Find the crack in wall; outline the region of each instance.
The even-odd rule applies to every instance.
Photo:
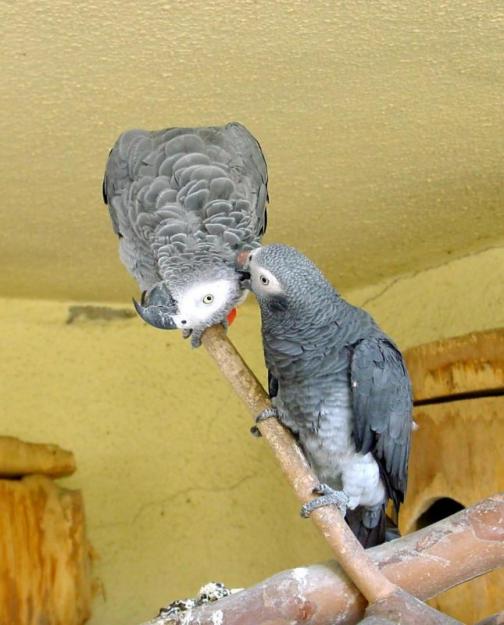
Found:
[[[175,491],[161,499],[146,502],[139,507],[136,512],[130,520],[119,521],[110,523],[102,523],[89,527],[93,531],[121,526],[134,525],[142,515],[148,508],[158,507],[162,507],[181,496],[193,493],[215,493],[230,492],[239,488],[243,483],[256,477],[256,473],[245,475],[235,482],[229,485],[224,486],[210,487],[197,486],[185,488]]]
[[[399,283],[406,280],[412,279],[422,274],[434,271],[451,264],[459,262],[466,259],[480,256],[488,252],[501,249],[504,249],[504,245],[499,245],[495,246],[491,246],[484,249],[467,254],[441,263],[432,267],[399,275],[390,280],[381,290],[365,299],[359,306],[363,308],[382,297],[386,293],[394,286]],[[365,286],[360,288],[366,288]]]

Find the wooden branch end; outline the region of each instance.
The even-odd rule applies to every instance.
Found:
[[[40,444],[24,442],[17,438],[5,436],[0,436],[0,477],[19,477],[34,474],[45,475],[51,477],[59,477],[68,476],[74,473],[76,469],[75,459],[73,453],[51,444]]]

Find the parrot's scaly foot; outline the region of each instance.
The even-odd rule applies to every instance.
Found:
[[[313,494],[321,495],[317,498],[304,504],[301,509],[300,513],[303,518],[308,518],[309,516],[315,509],[329,505],[336,505],[344,517],[349,500],[349,499],[344,491],[337,491],[324,484],[320,484],[315,488],[313,490]]]
[[[265,409],[255,417],[255,422],[258,423],[267,419],[272,418],[279,418],[278,410],[272,406]],[[259,429],[256,424],[250,430],[251,434],[257,437],[262,437]]]

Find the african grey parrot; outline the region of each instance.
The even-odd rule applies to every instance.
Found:
[[[318,506],[334,503],[340,507],[354,533],[366,548],[383,542],[385,533],[385,505],[390,498],[397,513],[405,493],[412,421],[412,390],[402,355],[390,338],[380,329],[368,313],[345,302],[311,261],[295,249],[284,245],[274,244],[238,254],[238,263],[243,281],[255,294],[261,310],[263,344],[273,408],[258,416],[258,420],[275,416],[295,435],[322,486],[315,493],[323,496],[306,504],[301,512],[305,516]]]
[[[257,247],[267,225],[267,168],[260,146],[247,129],[238,123],[230,123],[223,127],[173,128],[160,131],[131,130],[121,135],[109,155],[103,185],[104,202],[108,204],[114,230],[120,239],[120,258],[138,282],[142,293],[141,304],[135,303],[138,314],[153,326],[164,329],[181,328],[185,337],[190,336],[194,348],[200,344],[201,335],[207,327],[225,321],[232,309],[246,296],[234,268],[237,250]]]

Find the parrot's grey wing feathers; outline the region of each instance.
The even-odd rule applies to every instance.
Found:
[[[271,399],[275,398],[278,394],[279,386],[278,381],[271,372],[272,371],[268,370],[268,392],[270,399]]]
[[[251,200],[254,204],[257,223],[257,232],[259,237],[265,233],[267,225],[267,213],[268,193],[267,188],[268,178],[266,162],[260,145],[253,135],[241,124],[234,122],[225,126],[224,131],[239,158],[234,160],[230,164],[236,175],[247,180],[252,196]]]
[[[142,163],[142,158],[147,156],[152,149],[152,142],[147,131],[133,130],[122,134],[109,155],[103,185],[103,198],[108,207],[114,231],[120,238],[120,257],[130,272],[137,280],[142,291],[149,289],[160,280],[155,258],[152,253],[147,234],[159,220],[153,215],[144,214],[135,195],[140,196],[142,189],[146,187],[146,178],[135,178]]]
[[[407,474],[411,427],[412,394],[408,374],[401,353],[390,340],[384,337],[365,338],[353,345],[350,371],[354,420],[354,439],[357,451],[364,453],[371,452],[379,464],[389,497],[393,500],[396,509],[403,500],[407,482]]]

